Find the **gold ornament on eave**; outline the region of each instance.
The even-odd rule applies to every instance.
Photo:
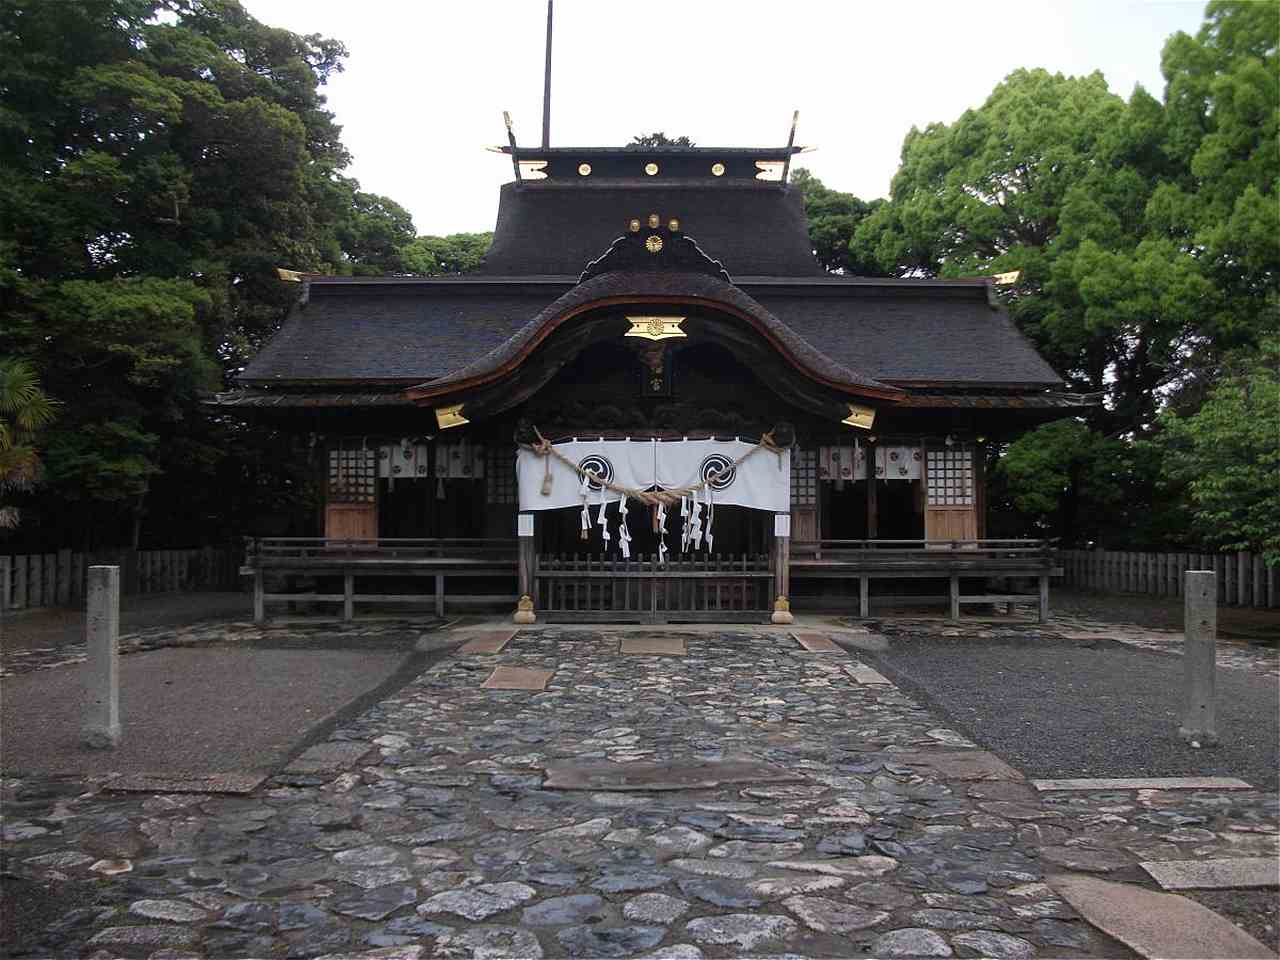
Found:
[[[652,341],[658,341],[675,338],[684,338],[688,335],[682,330],[681,325],[686,317],[660,316],[627,316],[626,319],[632,324],[631,329],[624,334],[625,337],[634,337],[646,339]]]

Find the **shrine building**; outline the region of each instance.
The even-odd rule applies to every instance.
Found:
[[[860,612],[898,596],[937,596],[957,618],[962,604],[1011,602],[1010,583],[1032,584],[1042,618],[1056,561],[1043,541],[988,541],[984,447],[1082,406],[1012,322],[986,280],[880,279],[829,274],[814,259],[800,190],[786,181],[796,146],[762,149],[689,147],[523,148],[511,141],[512,181],[503,186],[492,245],[477,273],[426,278],[306,276],[288,319],[215,406],[309,438],[325,500],[308,538],[263,538],[250,551],[259,620],[268,603],[302,598],[352,611],[367,602],[516,603],[518,621],[787,621],[789,603]],[[281,594],[278,583],[307,576],[308,594]]]

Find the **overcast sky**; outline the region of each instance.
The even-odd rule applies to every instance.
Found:
[[[1113,91],[1127,98],[1137,83],[1161,97],[1160,51],[1170,33],[1199,29],[1205,4],[1196,0],[967,0],[882,0],[850,2],[723,0],[555,0],[551,141],[553,146],[616,146],[653,129],[690,137],[703,146],[783,145],[793,109],[801,110],[798,142],[818,149],[799,160],[829,185],[867,199],[886,194],[909,127],[955,120],[966,108],[979,106],[999,80],[1017,67],[1042,67],[1076,76],[1101,69]],[[520,144],[540,142],[546,0],[243,0],[250,12],[264,23],[340,39],[350,51],[344,70],[326,90],[354,162],[348,171],[369,191],[387,195],[410,210],[420,234],[492,229],[499,185],[512,177],[509,159],[483,149],[506,141],[500,112],[511,110]]]

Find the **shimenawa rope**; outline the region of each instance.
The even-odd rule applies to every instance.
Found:
[[[629,499],[633,499],[650,506],[662,505],[671,506],[679,503],[681,498],[712,485],[722,477],[728,475],[759,450],[765,449],[780,455],[783,449],[776,445],[771,432],[767,432],[762,435],[758,444],[737,460],[731,460],[727,466],[704,476],[701,482],[664,490],[641,490],[614,483],[600,476],[593,471],[580,466],[556,450],[551,441],[545,438],[535,425],[534,429],[539,441],[530,447],[538,455],[544,457],[554,457],[574,471],[578,476],[587,478],[591,483]],[[548,458],[542,491],[545,496],[550,494],[550,462]]]

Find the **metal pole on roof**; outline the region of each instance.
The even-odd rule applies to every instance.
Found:
[[[508,111],[503,111],[503,117],[507,132],[510,153],[512,160],[515,179],[517,183],[521,181],[521,175],[518,157],[517,156],[517,144],[512,121]]]
[[[546,44],[544,83],[544,93],[542,127],[542,146],[545,150],[550,147],[550,121],[552,42],[553,26],[553,0],[548,0],[547,9]]]
[[[789,137],[787,143],[786,154],[781,178],[781,182],[785,185],[789,174],[789,169],[791,161],[792,149],[794,145],[799,115],[798,108],[793,113],[793,117]]]

